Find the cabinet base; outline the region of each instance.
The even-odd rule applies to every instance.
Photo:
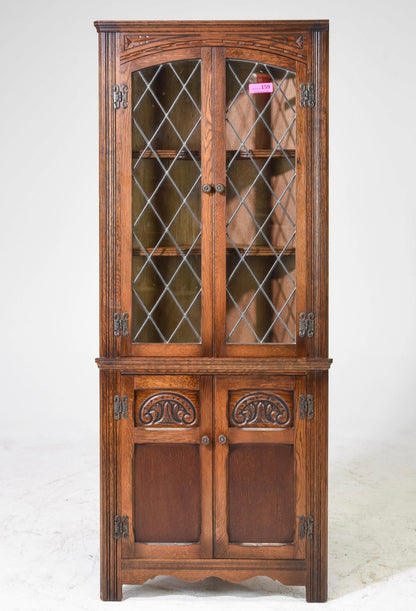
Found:
[[[169,575],[189,582],[193,582],[210,577],[217,577],[230,582],[238,583],[257,576],[266,576],[288,586],[307,586],[306,562],[301,560],[267,561],[259,562],[211,559],[181,563],[165,561],[156,562],[131,559],[125,559],[121,564],[120,578],[117,582],[117,587],[110,593],[103,587],[101,599],[106,600],[122,600],[122,585],[139,585],[160,575]],[[318,601],[315,596],[309,596],[307,591],[307,600],[311,602]],[[323,602],[321,597],[319,601]]]

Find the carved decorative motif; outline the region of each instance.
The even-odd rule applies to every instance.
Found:
[[[243,397],[237,402],[232,410],[230,419],[232,425],[239,427],[248,425],[267,426],[272,425],[280,427],[288,426],[291,422],[291,410],[284,400],[276,394],[271,392],[256,392]]]
[[[195,408],[192,402],[182,394],[174,392],[166,392],[153,395],[145,400],[140,407],[138,413],[138,422],[143,425],[147,426],[154,425],[168,425],[174,426],[181,425],[190,426],[195,424],[197,416]]]
[[[304,34],[274,34],[259,36],[253,39],[252,34],[243,32],[225,37],[218,36],[216,32],[206,33],[199,32],[191,33],[183,33],[179,35],[162,35],[157,33],[149,34],[144,32],[140,34],[129,34],[123,36],[123,51],[131,57],[131,51],[134,57],[149,53],[159,52],[167,49],[206,45],[207,46],[219,46],[249,48],[262,49],[268,51],[278,51],[304,57]],[[134,53],[136,49],[138,53]]]
[[[305,36],[301,35],[296,39],[296,44],[297,44],[299,48],[303,49],[304,43],[304,37]]]

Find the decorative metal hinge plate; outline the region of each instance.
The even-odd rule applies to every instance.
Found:
[[[314,527],[314,519],[311,515],[306,518],[303,516],[299,516],[299,539],[304,539],[305,537],[309,540],[313,539]]]
[[[301,107],[305,107],[307,106],[311,108],[315,106],[315,87],[313,83],[306,84],[302,83],[300,85],[300,103],[299,101]]]
[[[124,420],[128,417],[128,397],[125,395],[120,398],[117,394],[114,397],[114,420],[120,420],[120,414]]]
[[[304,419],[307,415],[308,419],[313,419],[314,415],[314,406],[313,395],[309,394],[306,397],[304,394],[300,394],[299,399],[299,418]]]
[[[112,89],[113,99],[113,105],[114,109],[119,109],[121,105],[121,107],[125,109],[128,107],[128,89],[127,85],[123,85],[120,90],[119,85],[114,85]]]
[[[306,334],[307,338],[311,338],[314,336],[315,322],[315,316],[313,312],[307,314],[301,311],[299,319],[299,337],[304,338]]]
[[[114,539],[118,540],[121,538],[127,539],[129,535],[129,520],[128,516],[123,516],[122,519],[119,515],[115,515],[113,525],[113,535]]]
[[[113,313],[113,324],[114,336],[118,337],[121,335],[127,337],[129,333],[129,328],[128,324],[129,318],[129,314],[125,312],[121,316],[117,313]]]

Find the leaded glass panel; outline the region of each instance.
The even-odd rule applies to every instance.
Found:
[[[149,67],[132,73],[132,149],[133,153],[132,174],[132,214],[133,236],[132,269],[132,334],[134,343],[201,343],[201,168],[201,71],[200,60],[184,60]]]
[[[296,141],[296,85],[294,72],[256,62],[228,60],[226,67],[226,91],[227,99],[226,122],[227,172],[226,236],[227,240],[227,312],[226,325],[227,343],[294,343],[296,324],[296,168],[295,163]]]

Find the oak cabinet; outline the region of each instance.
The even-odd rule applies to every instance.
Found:
[[[305,585],[308,601],[326,601],[327,532],[327,371],[330,365],[327,350],[327,22],[96,22],[100,43],[100,212],[101,324],[99,365],[101,378],[101,598],[121,599],[122,585],[140,583],[159,574],[170,574],[190,581],[213,575],[238,582],[262,574],[292,585]]]

